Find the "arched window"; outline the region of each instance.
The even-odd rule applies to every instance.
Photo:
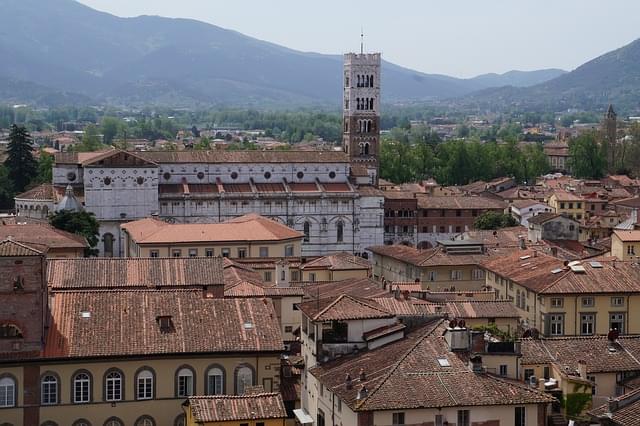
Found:
[[[185,426],[186,422],[185,421],[185,417],[184,413],[180,414],[174,419],[174,426]]]
[[[155,422],[153,418],[152,417],[147,415],[144,415],[140,417],[135,421],[135,426],[155,426]]]
[[[183,367],[178,370],[176,374],[176,393],[178,397],[186,397],[190,396],[194,394],[194,375],[193,370],[189,367]]]
[[[47,373],[42,377],[41,384],[41,405],[52,405],[58,403],[58,378],[52,374]]]
[[[207,395],[217,395],[224,394],[224,372],[222,368],[217,366],[213,366],[208,369],[206,377],[206,391]]]
[[[359,110],[361,109],[361,100],[362,99],[358,98],[355,100],[357,101],[357,105],[356,109]]]
[[[370,147],[370,145],[367,141],[364,145],[364,155],[369,155]]]
[[[370,75],[370,87],[374,87],[374,76],[372,75]]]
[[[74,426],[91,426],[91,424],[88,420],[84,419],[78,419],[71,425]]]
[[[110,370],[106,372],[104,384],[105,384],[105,401],[121,401],[123,398],[123,383],[124,379],[123,375],[120,371],[116,370]]]
[[[111,417],[105,421],[104,426],[124,426],[123,421],[116,417]]]
[[[343,242],[344,236],[344,224],[342,221],[338,221],[336,225],[337,229],[337,242]]]
[[[372,110],[374,109],[374,99],[372,98],[369,99],[370,104],[369,109]]]
[[[58,426],[58,424],[56,422],[52,421],[46,421],[40,424],[42,425],[39,426]]]
[[[113,234],[109,233],[105,233],[103,236],[103,247],[104,257],[113,257],[113,252],[114,238]]]
[[[242,365],[236,369],[236,395],[243,395],[247,388],[254,385],[254,374],[253,369],[246,365]]]
[[[305,221],[303,226],[304,242],[309,242],[310,240],[310,234],[311,224],[307,221]]]
[[[0,339],[3,338],[13,339],[16,338],[23,338],[23,334],[17,326],[13,324],[0,324]]]
[[[5,375],[7,376],[0,376],[0,408],[7,407],[11,407],[15,406],[16,402],[16,397],[17,393],[16,388],[16,383],[15,379],[11,376]]]
[[[154,397],[154,373],[150,369],[144,368],[137,373],[136,380],[136,397],[138,400],[151,399]]]
[[[72,380],[73,384],[73,403],[86,403],[90,402],[91,398],[91,377],[88,372],[79,372],[74,375]]]

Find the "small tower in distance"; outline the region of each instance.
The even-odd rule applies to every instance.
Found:
[[[349,154],[351,166],[362,166],[366,168],[371,184],[377,185],[378,181],[380,126],[380,81],[381,59],[380,53],[365,53],[361,45],[361,53],[348,53],[344,55],[343,108],[343,143],[344,151]]]
[[[604,142],[606,146],[605,150],[607,158],[607,169],[611,172],[615,169],[616,163],[617,133],[617,115],[611,103],[604,117],[603,128],[604,126]]]

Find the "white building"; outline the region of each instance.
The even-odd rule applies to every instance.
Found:
[[[528,227],[528,220],[532,217],[540,213],[551,213],[555,210],[547,204],[536,200],[528,200],[524,199],[522,200],[514,200],[510,205],[509,209],[512,216],[523,226]]]

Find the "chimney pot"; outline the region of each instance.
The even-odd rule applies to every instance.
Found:
[[[366,379],[366,374],[363,368],[361,368],[359,372],[359,380],[361,381],[365,381]]]
[[[347,374],[345,380],[346,388],[350,390],[351,388],[352,390],[352,379],[350,375],[351,374]]]

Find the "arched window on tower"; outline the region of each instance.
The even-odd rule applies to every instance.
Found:
[[[344,238],[344,224],[342,221],[338,221],[336,225],[337,229],[337,237],[336,239],[338,243],[343,242]]]
[[[370,87],[374,87],[374,77],[372,74],[370,77]]]
[[[310,222],[306,221],[305,221],[303,226],[304,242],[309,242],[310,240],[310,230],[311,226]]]
[[[361,102],[360,103],[360,98],[356,98],[356,109],[359,110],[360,110]]]
[[[370,147],[370,145],[367,141],[364,145],[364,155],[367,156],[369,155]]]
[[[374,99],[372,98],[369,99],[369,105],[370,103],[369,109],[373,110],[374,108]]]

